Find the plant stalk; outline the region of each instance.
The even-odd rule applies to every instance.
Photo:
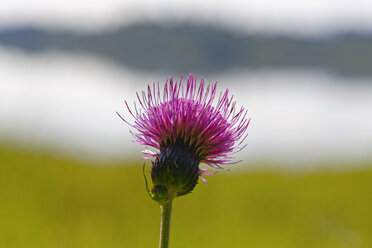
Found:
[[[171,220],[172,204],[172,200],[169,200],[164,203],[160,205],[161,209],[161,222],[160,237],[159,248],[169,248],[169,244],[170,224]]]

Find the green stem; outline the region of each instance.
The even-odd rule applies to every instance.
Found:
[[[160,237],[159,248],[168,248],[169,246],[170,223],[171,221],[172,204],[172,200],[169,200],[164,203],[165,204],[160,205],[161,209],[161,224]]]

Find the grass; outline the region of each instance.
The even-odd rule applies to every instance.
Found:
[[[209,185],[200,183],[192,194],[175,200],[172,223],[170,246],[179,248],[186,247],[270,247],[278,248],[305,247],[372,247],[372,169],[357,172],[329,173],[316,173],[298,176],[265,172],[224,172],[208,178]],[[157,247],[159,230],[160,212],[159,206],[149,198],[145,192],[141,166],[144,161],[124,162],[118,166],[94,166],[21,150],[0,147],[0,247],[14,248],[51,247],[87,248],[110,247]]]

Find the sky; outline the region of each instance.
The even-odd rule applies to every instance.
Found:
[[[0,5],[0,27],[19,25],[32,25],[43,26],[51,28],[56,27],[68,29],[75,29],[91,31],[112,28],[118,25],[127,25],[134,22],[150,21],[155,22],[171,21],[171,23],[182,21],[210,24],[250,32],[287,33],[297,35],[313,35],[341,31],[372,31],[372,1],[366,0],[343,1],[339,0],[301,0],[297,1],[285,0],[280,1],[270,0],[250,1],[228,0],[224,1],[220,0],[215,1],[207,0],[201,1],[195,0],[179,1],[167,0],[147,1],[131,0],[122,1],[118,0],[104,0],[100,1],[94,0],[63,1],[29,0],[1,0]]]

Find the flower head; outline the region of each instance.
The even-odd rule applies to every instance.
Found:
[[[147,92],[143,91],[141,97],[137,92],[137,98],[141,108],[133,113],[126,101],[126,106],[135,120],[133,124],[126,122],[136,130],[133,134],[135,138],[135,142],[142,145],[150,146],[158,150],[157,154],[145,149],[146,158],[155,158],[152,167],[151,175],[154,186],[151,193],[154,198],[159,201],[172,197],[183,195],[192,192],[200,175],[203,180],[202,174],[210,174],[205,170],[198,167],[201,162],[217,169],[222,169],[221,165],[236,163],[231,155],[243,148],[242,143],[246,136],[245,132],[250,121],[246,118],[247,112],[243,107],[236,111],[236,104],[233,100],[233,96],[229,97],[229,89],[220,94],[215,104],[217,82],[212,84],[206,84],[204,78],[198,85],[196,77],[190,74],[185,87],[182,83],[182,75],[179,82],[174,82],[172,77],[168,79],[162,91],[159,84],[148,85]]]

